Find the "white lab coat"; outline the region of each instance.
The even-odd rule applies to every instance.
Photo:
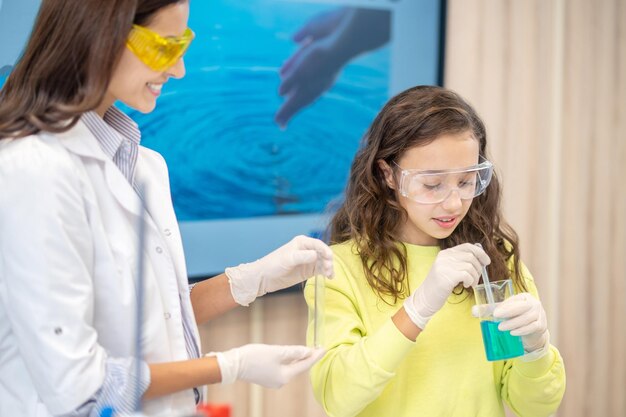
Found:
[[[136,227],[139,210],[139,198],[122,173],[102,151],[98,142],[85,125],[80,123],[64,134],[43,133],[15,140],[0,140],[0,417],[48,416],[66,413],[78,407],[97,391],[103,382],[106,357],[133,357],[136,308]],[[190,303],[182,243],[171,201],[167,168],[161,155],[140,146],[135,179],[145,182],[147,190],[147,208],[151,216],[147,229],[145,257],[145,305],[143,342],[144,358],[148,363],[184,360],[188,357],[182,328],[180,298],[185,303],[189,321],[197,333]],[[194,406],[193,392],[187,391],[145,403],[145,412],[150,415],[165,415]],[[175,274],[171,274],[171,263],[166,261],[168,256],[173,260]]]

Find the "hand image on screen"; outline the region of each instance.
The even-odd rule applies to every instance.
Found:
[[[388,42],[390,38],[391,12],[386,10],[347,7],[332,10],[315,16],[306,23],[292,38],[300,47],[283,65],[280,70],[281,83],[279,87],[279,95],[284,97],[285,101],[275,114],[275,122],[283,128],[296,113],[316,100],[319,96],[332,87],[341,70],[349,61],[362,53],[376,49]]]

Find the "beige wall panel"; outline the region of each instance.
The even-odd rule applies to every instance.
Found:
[[[613,227],[611,223],[611,211],[616,206],[618,197],[611,193],[613,182],[619,180],[610,172],[616,168],[611,166],[611,156],[613,152],[613,135],[615,131],[615,115],[614,88],[617,77],[616,30],[618,22],[615,18],[617,5],[615,0],[598,2],[594,13],[590,36],[596,46],[594,53],[595,70],[593,76],[596,81],[592,106],[595,112],[590,163],[593,188],[589,196],[591,208],[591,242],[590,277],[592,284],[590,290],[591,296],[589,302],[594,305],[591,326],[593,330],[590,349],[595,358],[610,358],[612,335],[611,328],[615,318],[611,313],[611,276],[613,272],[610,260]],[[600,415],[608,415],[612,399],[606,401],[610,386],[609,374],[613,365],[609,360],[594,360],[590,357],[590,362],[595,362],[590,380],[590,401],[596,405],[594,411]]]
[[[576,0],[574,6],[566,8],[565,41],[565,65],[563,113],[564,154],[563,167],[563,202],[562,267],[563,279],[560,285],[563,291],[561,310],[560,348],[567,365],[568,387],[561,411],[563,416],[588,416],[591,411],[589,378],[593,375],[590,360],[591,330],[590,280],[581,277],[589,277],[590,269],[591,231],[589,197],[592,190],[591,171],[589,156],[592,150],[593,123],[590,114],[590,100],[593,96],[594,84],[591,62],[593,42],[589,32],[590,18],[593,8],[590,2]],[[585,170],[588,175],[580,175]]]
[[[615,16],[617,23],[616,37],[618,41],[615,47],[615,53],[617,57],[615,92],[613,99],[615,111],[613,113],[615,129],[611,132],[612,148],[611,166],[614,177],[613,186],[611,192],[617,202],[611,213],[611,222],[614,232],[611,241],[612,250],[611,255],[612,264],[611,287],[615,294],[611,302],[612,326],[611,330],[614,341],[611,346],[609,358],[615,371],[610,373],[609,383],[610,387],[609,393],[611,400],[609,411],[610,416],[626,415],[626,397],[625,393],[626,381],[626,272],[626,232],[626,197],[626,184],[622,181],[626,176],[626,46],[626,1],[618,1]]]

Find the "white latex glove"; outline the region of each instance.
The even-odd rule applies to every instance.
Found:
[[[326,351],[320,348],[316,349],[298,345],[288,346],[257,344],[250,344],[223,352],[210,353],[206,356],[216,356],[222,377],[221,384],[231,384],[237,379],[271,388],[278,388],[288,382],[295,376],[307,370],[323,356]]]
[[[532,295],[528,293],[520,293],[505,300],[496,307],[493,313],[494,318],[502,321],[497,328],[502,331],[510,331],[511,335],[516,336],[521,336],[525,351],[530,354],[537,352],[542,354],[545,353],[549,344],[549,332],[547,326],[547,321],[546,314],[540,301]]]
[[[465,243],[442,251],[437,256],[430,271],[424,281],[404,302],[404,307],[409,317],[419,328],[424,329],[428,321],[443,306],[455,287],[460,284],[467,288],[477,285],[482,272],[483,265],[489,265],[490,259],[483,249],[470,243]]]
[[[286,244],[262,258],[251,263],[242,264],[236,267],[227,268],[225,272],[228,277],[233,298],[240,305],[247,306],[258,297],[268,293],[292,286],[316,275],[323,275],[330,278],[334,277],[333,262],[333,254],[330,248],[320,240],[301,235],[296,237]]]

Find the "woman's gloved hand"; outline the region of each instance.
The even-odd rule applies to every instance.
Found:
[[[549,331],[548,331],[546,314],[540,301],[532,295],[528,293],[522,293],[513,296],[505,300],[496,307],[493,313],[494,318],[502,321],[497,328],[502,331],[510,331],[511,335],[516,336],[521,336],[525,351],[528,353],[543,351],[549,344]]]
[[[298,345],[288,346],[257,344],[250,344],[223,352],[209,353],[208,356],[216,356],[222,377],[221,384],[228,384],[238,380],[249,382],[271,388],[278,388],[288,382],[295,376],[307,370],[325,354],[325,350],[320,348],[316,349]]]
[[[483,266],[490,264],[490,258],[482,248],[469,243],[466,243],[441,251],[437,256],[430,271],[424,281],[404,302],[404,308],[414,324],[423,330],[432,316],[443,306],[455,287],[461,283],[466,288],[477,285],[481,275]]]
[[[333,254],[330,248],[320,240],[300,235],[281,247],[255,262],[243,264],[236,267],[227,268],[225,272],[229,280],[232,294],[235,301],[240,305],[247,306],[258,297],[268,293],[295,285],[315,275],[323,275],[327,277],[333,277]]]

